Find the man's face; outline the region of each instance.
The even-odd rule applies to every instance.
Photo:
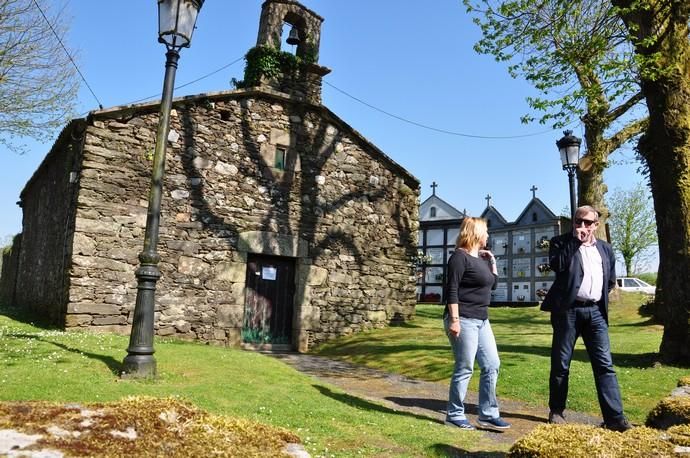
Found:
[[[578,239],[584,242],[589,242],[593,241],[595,232],[598,226],[598,218],[596,213],[592,212],[577,212],[573,222],[573,233]]]

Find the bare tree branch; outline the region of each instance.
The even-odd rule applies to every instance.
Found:
[[[11,150],[21,152],[23,148],[20,138],[25,137],[41,140],[49,138],[55,129],[63,125],[69,116],[73,114],[78,86],[77,72],[69,57],[55,38],[55,33],[62,39],[67,29],[67,21],[62,11],[52,12],[50,0],[0,0],[0,143]],[[45,18],[40,10],[46,13]]]

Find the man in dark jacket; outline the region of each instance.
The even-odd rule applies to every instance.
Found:
[[[578,337],[582,337],[592,365],[599,402],[604,421],[604,427],[623,432],[631,427],[624,415],[620,391],[612,360],[608,332],[608,294],[615,285],[615,258],[610,244],[595,238],[595,232],[598,225],[598,213],[592,206],[580,206],[575,213],[572,232],[555,237],[550,242],[549,263],[556,277],[541,306],[541,310],[550,311],[553,332],[551,359],[549,409],[549,423],[565,423],[564,414],[568,390],[569,370],[575,343]]]

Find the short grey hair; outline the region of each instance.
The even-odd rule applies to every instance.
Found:
[[[600,216],[598,210],[597,210],[593,207],[589,205],[585,205],[578,207],[575,212],[575,215],[580,214],[593,212],[596,216],[596,220],[598,221]]]

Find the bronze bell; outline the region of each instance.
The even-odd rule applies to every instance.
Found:
[[[291,45],[297,45],[301,42],[300,41],[298,30],[295,26],[292,26],[291,30],[290,30],[288,38],[286,40],[287,43]]]

